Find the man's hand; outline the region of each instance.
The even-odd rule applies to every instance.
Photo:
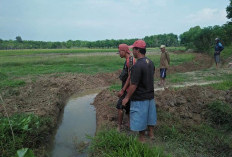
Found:
[[[120,97],[124,94],[124,90],[122,89],[118,92],[117,96]]]
[[[129,100],[129,98],[125,97],[122,101],[122,105],[125,107]]]

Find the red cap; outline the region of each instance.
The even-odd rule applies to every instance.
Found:
[[[124,51],[128,53],[131,53],[127,44],[120,44],[118,47],[118,49]]]
[[[135,47],[139,48],[146,49],[146,44],[144,40],[138,40],[136,41],[135,41],[133,45],[129,46],[129,48],[134,48]]]

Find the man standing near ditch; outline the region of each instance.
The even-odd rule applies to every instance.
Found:
[[[215,50],[214,56],[216,65],[216,68],[218,68],[218,64],[220,63],[220,54],[221,52],[224,48],[220,42],[219,38],[216,38],[215,41],[216,41]]]
[[[169,66],[170,62],[170,58],[168,53],[165,48],[165,45],[161,45],[160,47],[161,51],[160,64],[160,83],[159,81],[158,85],[162,85],[165,89],[165,84],[166,72]]]
[[[118,110],[118,125],[117,130],[120,131],[121,129],[122,122],[124,113],[123,110],[124,109],[126,110],[126,114],[129,115],[130,109],[130,101],[128,102],[126,106],[122,106],[122,101],[125,97],[127,93],[127,90],[130,84],[130,71],[132,66],[134,65],[135,61],[134,57],[131,56],[129,48],[127,44],[120,44],[118,47],[119,54],[121,58],[125,58],[125,62],[123,68],[123,69],[119,77],[122,82],[122,87],[118,94],[119,99],[116,107]]]
[[[122,104],[125,106],[129,100],[131,100],[130,113],[130,127],[132,131],[139,131],[139,140],[144,143],[145,139],[144,140],[145,131],[148,128],[150,138],[153,139],[154,137],[154,126],[156,123],[157,117],[156,112],[156,108],[154,98],[154,72],[155,68],[153,62],[145,56],[146,52],[146,43],[142,40],[138,40],[134,42],[135,43],[131,46],[133,49],[133,54],[136,59],[137,57],[137,61],[131,70],[131,83],[128,91],[126,96],[123,100]]]

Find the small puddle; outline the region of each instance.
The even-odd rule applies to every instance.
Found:
[[[84,149],[82,148],[77,148],[81,146],[76,144],[84,141],[84,144],[88,143],[90,140],[86,138],[86,135],[94,136],[95,135],[96,127],[96,115],[95,108],[91,103],[93,102],[97,92],[94,93],[96,94],[90,94],[86,95],[77,97],[71,97],[67,103],[64,109],[63,115],[61,115],[60,125],[59,125],[56,133],[51,145],[49,156],[54,157],[83,157],[87,156],[87,153],[83,152],[78,152],[79,149]]]

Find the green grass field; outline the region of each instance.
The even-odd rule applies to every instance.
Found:
[[[97,52],[102,51],[102,49],[98,50],[99,49],[72,50],[70,50],[15,50],[7,52],[0,51],[0,78],[1,82],[0,84],[0,88],[10,86],[18,86],[26,84],[18,78],[21,78],[27,76],[33,76],[46,74],[61,73],[78,73],[91,74],[112,72],[122,68],[125,59],[121,59],[118,55],[113,53],[108,55],[91,55],[87,56],[83,55],[73,55],[74,52],[80,53],[93,52]],[[171,54],[170,56],[172,60],[171,65],[178,65],[190,61],[195,57],[191,54]],[[148,54],[148,57],[154,62],[156,67],[159,66],[159,55]],[[39,54],[43,52],[43,55],[30,55],[33,54]],[[111,49],[110,50],[106,50],[107,52],[116,50]],[[62,53],[66,53],[66,55],[59,55]]]
[[[28,49],[10,50],[0,50],[0,56],[14,56],[27,55],[44,54],[57,54],[55,53],[62,54],[69,54],[88,53],[94,53],[101,52],[99,53],[106,52],[115,52],[115,54],[118,50],[119,49],[111,48],[106,48],[102,49],[90,48],[92,49],[86,48],[77,48],[75,49]],[[167,50],[170,51],[184,51],[185,49],[185,47],[167,47]],[[150,52],[160,52],[160,50],[157,46],[157,48],[147,48],[147,51]]]

